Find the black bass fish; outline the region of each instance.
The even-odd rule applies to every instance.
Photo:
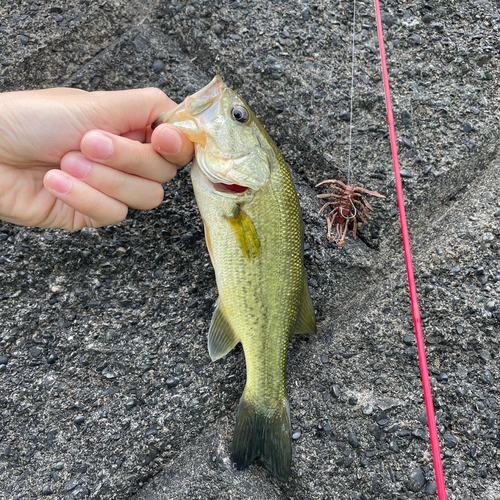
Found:
[[[232,449],[232,461],[235,468],[244,469],[258,457],[270,472],[284,482],[289,477],[291,465],[291,446],[289,406],[285,385],[285,370],[288,342],[291,334],[311,334],[316,331],[315,316],[303,265],[303,225],[298,198],[290,173],[281,154],[243,99],[224,84],[217,75],[211,83],[159,118],[153,126],[163,123],[173,124],[195,143],[195,160],[191,168],[192,181],[197,202],[204,223],[206,242],[215,272],[219,297],[208,334],[208,350],[213,361],[227,354],[238,342],[242,343],[246,360],[247,376],[246,385],[238,407]]]

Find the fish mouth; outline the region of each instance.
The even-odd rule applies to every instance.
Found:
[[[213,183],[212,184],[215,190],[221,193],[232,194],[236,194],[236,195],[244,193],[250,189],[249,187],[239,185],[235,184]]]
[[[197,117],[212,106],[215,102],[219,100],[227,88],[220,76],[216,75],[210,83],[200,90],[189,96],[181,103],[163,114],[155,120],[151,126],[153,130],[162,123],[170,123],[174,125],[187,135],[189,139],[196,143],[200,141],[198,131],[199,125],[197,122]],[[218,112],[214,108],[213,113]]]

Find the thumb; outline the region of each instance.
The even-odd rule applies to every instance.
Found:
[[[160,154],[168,161],[179,166],[184,166],[190,161],[194,153],[194,145],[186,136],[174,126],[170,124],[162,124],[153,131],[151,138],[151,142],[155,150]]]

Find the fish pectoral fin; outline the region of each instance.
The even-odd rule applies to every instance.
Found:
[[[212,317],[211,323],[208,335],[208,348],[210,356],[213,362],[224,356],[234,348],[239,341],[232,328],[227,321],[221,306],[219,302],[218,302]]]
[[[304,274],[304,281],[301,302],[299,308],[299,312],[293,333],[294,334],[302,334],[311,335],[317,333],[314,307],[310,295],[307,279]]]
[[[213,258],[213,254],[210,236],[206,223],[203,221],[205,237],[207,247],[212,265],[212,267],[214,262]]]
[[[256,229],[250,217],[241,209],[239,205],[236,205],[231,216],[225,216],[234,234],[244,256],[248,260],[260,257],[260,243]]]

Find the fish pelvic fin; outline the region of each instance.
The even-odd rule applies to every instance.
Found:
[[[239,341],[227,320],[220,302],[218,301],[214,312],[212,318],[208,336],[208,347],[210,358],[214,361],[224,356],[234,348]]]
[[[295,326],[293,330],[293,334],[299,334],[312,335],[317,332],[316,324],[314,307],[311,299],[306,276],[304,274],[304,281],[301,302],[299,308],[299,312]]]
[[[237,410],[235,431],[233,439],[231,460],[234,468],[241,470],[250,465],[256,458],[260,458],[263,464],[270,473],[282,482],[286,482],[289,476],[291,467],[291,443],[290,416],[288,399],[284,398],[275,408],[262,408],[245,399],[245,393],[243,393]]]
[[[250,260],[260,257],[261,251],[258,235],[254,224],[250,218],[241,208],[238,204],[236,204],[231,215],[225,217],[229,224],[234,234],[242,252],[246,260]]]

